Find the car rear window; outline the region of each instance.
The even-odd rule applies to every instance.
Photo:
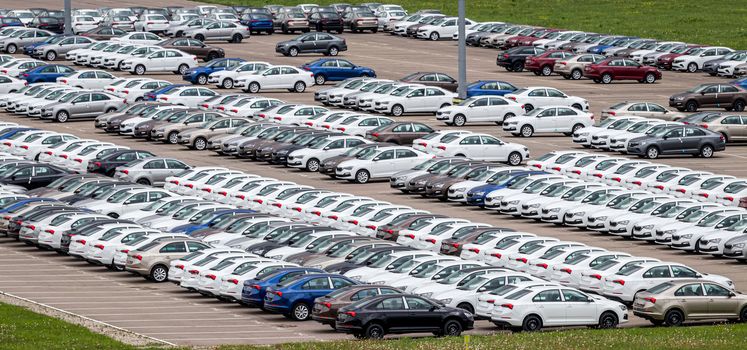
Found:
[[[646,290],[648,292],[654,294],[658,294],[670,289],[674,286],[674,284],[667,282],[655,286]]]

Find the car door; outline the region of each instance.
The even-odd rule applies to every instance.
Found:
[[[29,179],[29,186],[26,188],[32,189],[41,187],[46,186],[57,179],[60,175],[60,171],[47,165],[35,165],[33,168],[33,175]]]
[[[542,319],[544,325],[548,326],[563,325],[566,323],[566,316],[567,308],[561,297],[560,289],[550,289],[537,293],[532,300]]]
[[[701,96],[697,99],[699,107],[711,107],[718,106],[719,85],[712,85],[705,88],[701,91]]]
[[[305,282],[300,288],[303,292],[303,296],[298,299],[314,299],[321,294],[327,294],[323,292],[331,289],[329,277],[314,277]]]
[[[598,324],[597,315],[597,307],[593,300],[586,295],[577,291],[568,289],[563,289],[562,291],[565,307],[566,305],[566,319],[568,324],[579,325]]]
[[[336,75],[338,79],[343,79],[355,77],[357,76],[356,71],[356,66],[350,62],[345,60],[337,60],[337,66],[338,66]]]
[[[690,284],[685,284],[674,292],[673,295],[676,299],[676,301],[684,310],[686,318],[695,318],[702,317],[708,314],[709,302],[710,297],[705,296],[703,292],[703,287],[701,283],[692,283]]]
[[[281,67],[281,75],[283,84],[283,87],[287,87],[290,88],[294,86],[295,82],[299,80],[300,71],[294,68],[290,67]]]
[[[327,50],[334,38],[330,35],[325,33],[317,33],[314,42],[314,48],[315,52],[323,53],[327,52]]]
[[[646,117],[657,118],[667,120],[671,120],[672,118],[671,117],[667,118],[667,110],[663,107],[657,104],[653,103],[647,103],[647,112]]]
[[[404,296],[392,296],[382,300],[373,308],[378,312],[377,316],[381,317],[390,330],[394,330],[394,331],[405,328],[410,328],[414,322],[412,320],[409,316],[410,312],[406,307],[404,300]]]
[[[147,66],[148,64],[147,70],[152,71],[165,71],[166,67],[165,51],[159,51],[151,54],[147,57]]]
[[[556,118],[557,110],[556,108],[546,108],[537,114],[534,120],[534,125],[533,125],[535,132],[550,132],[555,131]]]
[[[423,101],[423,106],[422,111],[429,112],[436,112],[443,104],[448,103],[446,100],[446,95],[443,90],[436,88],[426,88],[426,97]]]
[[[488,160],[501,161],[507,161],[508,159],[509,150],[505,147],[502,146],[503,142],[496,138],[491,136],[482,135],[481,140],[483,145],[482,149],[483,149],[484,156],[483,157]]]
[[[708,304],[708,314],[711,316],[729,318],[739,317],[740,308],[740,303],[739,299],[733,297],[733,293],[727,289],[714,283],[703,282],[704,291]]]
[[[580,122],[579,115],[577,111],[571,108],[567,107],[557,107],[557,115],[555,119],[555,125],[554,130],[557,132],[571,132],[574,125]]]
[[[640,64],[634,61],[629,59],[623,60],[625,65],[625,69],[627,70],[629,79],[641,80],[645,78],[644,77],[645,72],[642,68]]]
[[[670,270],[669,265],[658,265],[650,268],[642,274],[642,285],[637,288],[642,289],[648,289],[666,281],[672,278],[672,275]]]
[[[91,96],[90,108],[91,112],[97,115],[106,111],[107,105],[111,100],[111,98],[105,94],[101,93],[92,93]]]
[[[494,109],[501,108],[497,106],[493,107],[489,104],[490,98],[486,96],[475,99],[467,108],[469,108],[468,118],[468,122],[483,122],[489,119],[494,115]]]
[[[269,89],[276,88],[282,86],[282,78],[280,74],[280,67],[275,67],[267,70],[261,75],[263,76],[262,83],[262,88],[271,88]]]
[[[413,90],[406,95],[406,100],[404,104],[405,111],[410,112],[420,112],[427,108],[426,88],[419,88]]]
[[[172,242],[162,247],[159,251],[161,254],[161,258],[165,260],[169,260],[178,259],[188,252],[185,242]]]
[[[85,93],[79,95],[72,100],[69,110],[71,117],[86,117],[91,116],[95,113],[91,111],[91,93]]]
[[[742,140],[747,139],[747,116],[741,116],[741,122],[740,124],[735,126],[734,130],[731,137],[734,140]]]
[[[422,331],[435,330],[439,330],[441,327],[441,320],[442,314],[433,309],[435,307],[431,303],[419,297],[413,296],[405,296],[408,313],[408,318],[411,320],[410,327],[415,327]]]
[[[316,44],[316,34],[312,33],[308,34],[307,34],[298,40],[300,41],[299,47],[302,53],[303,52],[316,52],[317,45]]]
[[[682,152],[689,153],[693,153],[698,152],[701,146],[701,143],[706,135],[704,131],[697,128],[691,127],[684,127],[684,134],[682,140]]]
[[[143,166],[143,169],[147,171],[150,175],[154,184],[158,182],[162,182],[166,177],[172,175],[166,165],[165,160],[161,159],[147,161]]]
[[[479,135],[474,136],[469,136],[465,137],[459,142],[459,146],[457,154],[462,154],[468,158],[479,159],[483,159],[488,153],[483,149],[481,140]]]
[[[395,154],[395,150],[387,150],[374,157],[370,165],[369,164],[372,177],[384,177],[389,176],[395,172],[396,161]]]
[[[676,127],[678,128],[673,128],[664,135],[659,143],[659,145],[662,154],[677,154],[683,152],[683,142],[684,128],[680,127]]]
[[[717,107],[722,107],[727,108],[731,106],[736,97],[740,94],[738,89],[731,85],[727,85],[721,84],[723,85],[719,85],[719,93],[716,98],[718,103]]]
[[[456,91],[458,84],[456,80],[444,74],[438,73],[437,75],[438,83],[438,87],[440,87],[444,89],[452,91]]]
[[[184,171],[185,170],[190,168],[187,164],[183,163],[180,161],[172,159],[168,159],[166,160],[167,172],[168,176],[166,177],[175,175],[180,173]]]

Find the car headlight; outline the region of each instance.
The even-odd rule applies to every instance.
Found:
[[[629,220],[622,220],[624,221],[619,221],[618,224],[621,225],[627,225],[629,222]]]
[[[527,207],[531,208],[537,208],[541,205],[538,203],[534,204],[532,204]]]
[[[600,216],[596,218],[596,220],[601,221],[605,221],[607,220],[607,216]]]
[[[675,100],[684,100],[684,97],[682,96],[677,96],[679,97],[675,97]]]
[[[641,228],[644,229],[648,230],[653,229],[654,225],[652,224],[648,224],[650,225],[645,225]]]
[[[385,281],[374,281],[370,283],[373,284],[384,285],[385,283]]]
[[[574,212],[576,213],[571,213],[572,216],[584,216],[585,214],[585,212]]]
[[[261,254],[263,251],[263,249],[255,249],[251,251],[252,254],[261,255]]]
[[[729,280],[727,280],[726,283],[727,285],[733,287],[734,285],[733,281]]]
[[[353,168],[353,166],[349,166],[345,167],[342,167],[342,170],[352,170]]]
[[[510,205],[514,205],[518,204],[519,201],[517,200],[512,200],[514,201],[509,201],[508,204]]]
[[[677,231],[673,229],[672,229],[670,230],[663,231],[663,234],[668,235],[672,235]]]
[[[416,185],[421,186],[425,184],[427,182],[424,180],[420,180],[422,181],[418,181],[417,180]]]
[[[452,300],[451,298],[446,298],[448,299],[440,299],[439,301],[443,303],[444,304],[449,304],[453,301]]]
[[[437,189],[443,188],[445,184],[444,183],[441,183],[434,185],[434,188],[439,188]]]
[[[361,280],[362,276],[358,275],[354,276],[350,276],[350,278],[354,280],[359,281]],[[311,267],[314,268],[314,266]]]
[[[716,239],[711,239],[707,242],[713,243],[717,243],[716,244],[721,242],[723,240],[720,238],[714,238]]]
[[[485,192],[483,191],[477,191],[479,192],[474,192],[473,195],[476,196],[484,196],[485,194]]]
[[[549,209],[549,212],[559,212],[560,210],[560,208],[553,208]]]
[[[620,309],[624,312],[627,312],[627,306],[622,304],[619,305]]]
[[[407,178],[407,176],[400,176],[395,179],[397,181],[405,181]]]
[[[732,247],[735,248],[743,248],[745,247],[745,243],[736,243],[738,244],[733,244]]]
[[[680,239],[691,239],[693,236],[693,234],[687,234],[686,235],[682,235],[681,234]]]

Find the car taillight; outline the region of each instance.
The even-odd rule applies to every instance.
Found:
[[[685,194],[683,193],[686,193],[686,190],[682,188],[677,189],[675,191]]]
[[[212,280],[215,280],[216,278],[216,276],[212,274],[209,274],[204,277],[208,278]]]
[[[639,186],[643,183],[641,181],[632,181],[631,183]]]
[[[515,101],[517,101],[517,98],[513,96],[509,96],[508,99]]]
[[[527,263],[527,259],[525,258],[517,258],[516,261],[521,261],[519,262]]]
[[[203,188],[202,191],[210,193],[212,192],[212,189],[210,188]]]
[[[660,190],[663,190],[664,188],[664,186],[662,185],[657,185],[653,187],[656,188]]]
[[[602,276],[598,274],[594,274],[592,275],[589,276],[598,280],[601,280]]]
[[[136,255],[132,258],[139,260],[140,261],[142,261],[142,256],[140,255]]]
[[[120,250],[121,253],[125,253],[125,254],[129,253],[129,249],[124,249]]]
[[[452,243],[452,247],[457,248],[459,248],[461,244],[459,243]]]
[[[319,211],[314,211],[310,213],[313,214],[317,216],[321,216],[321,212]]]
[[[217,193],[223,196],[227,196],[227,192],[225,191],[222,191],[220,192]]]
[[[551,169],[556,171],[560,171],[562,169],[559,167],[552,167]]]
[[[579,170],[573,170],[572,173],[579,175],[581,174],[581,171]]]
[[[365,227],[371,230],[376,230],[377,228],[376,226],[372,225],[368,225]]]
[[[621,178],[619,177],[615,177],[617,178],[612,178],[612,180],[617,182],[621,182]]]
[[[104,245],[100,244],[94,245],[95,248],[102,250],[104,249]],[[139,260],[141,260],[140,258]]]
[[[343,132],[345,132],[346,128],[342,127],[338,127],[337,130],[339,130]]]
[[[231,109],[230,111],[234,113],[238,113],[238,109]]]
[[[656,298],[650,297],[644,297],[646,298],[642,298],[646,301],[648,301],[652,303],[653,304],[657,303],[656,302]]]
[[[471,248],[467,250],[473,252],[475,253],[479,253],[481,251],[477,248]]]
[[[612,283],[614,283],[619,284],[623,286],[625,285],[625,281],[623,280],[619,280],[620,279],[616,280],[613,280]]]
[[[263,200],[261,199],[255,199],[252,201],[260,204],[264,203],[263,202]]]
[[[336,215],[329,215],[328,218],[330,219],[337,220],[340,218]]]
[[[548,264],[544,263],[538,263],[540,264],[536,264],[536,266],[541,267],[545,269],[549,268],[548,267]]]
[[[238,285],[239,281],[236,279],[231,279],[227,280],[227,282],[232,283],[236,285]]]
[[[514,306],[512,305],[514,304],[502,304],[501,307],[510,309],[512,310]]]
[[[273,203],[272,206],[279,208],[283,207],[282,206],[282,204],[280,203]]]
[[[26,145],[22,145],[24,146],[20,146],[20,148],[25,149],[29,150],[28,149],[30,148]]]
[[[75,162],[82,163],[82,159],[78,158],[74,159]]]
[[[346,312],[345,313],[345,314],[351,317],[356,317],[357,313],[356,315],[356,312],[352,311],[348,311]]]
[[[424,241],[431,243],[431,244],[435,244],[436,242],[436,240],[434,239],[427,239]]]
[[[245,195],[241,194],[240,195],[236,195],[237,198],[244,200],[246,198]]]
[[[298,212],[300,212],[302,211],[302,208],[299,207],[295,207],[291,209]]]
[[[701,196],[705,198],[708,198],[709,196],[709,194],[707,193],[700,193],[699,196]]]
[[[129,174],[129,170],[125,169],[124,168],[121,172],[125,174]]]
[[[86,241],[84,240],[76,240],[76,242],[84,245],[86,244]]]
[[[34,230],[36,229],[35,225],[29,225],[25,227],[32,230]]]
[[[704,128],[708,128],[708,124],[700,124],[700,127]]]
[[[730,196],[727,196],[723,198],[726,200],[731,201],[733,202],[734,201],[734,197]]]
[[[127,94],[129,94],[129,90],[122,90],[122,93]]]
[[[100,162],[94,162],[94,165],[97,167],[101,167],[102,165],[102,163]]]
[[[492,256],[500,259],[502,256],[502,254],[498,253],[491,253],[493,254],[489,254]]]
[[[255,285],[250,286],[254,289],[259,290],[262,288],[260,286],[255,284]]]
[[[186,184],[185,187],[187,187],[191,189],[195,187],[194,186],[193,184]]]
[[[437,148],[442,150],[446,150],[446,147],[444,146],[437,146]]]
[[[407,237],[414,240],[415,236],[414,234],[407,234],[403,236],[406,237]]]
[[[572,272],[572,270],[568,268],[563,268],[559,270],[562,272],[566,272],[564,273],[571,274]]]
[[[48,229],[44,231],[51,234],[53,234],[55,233],[55,231],[51,229]]]
[[[281,296],[282,298],[283,293],[280,291],[275,291],[277,292],[273,292],[278,296]]]
[[[60,82],[64,84],[67,84],[68,81],[65,79],[61,79]]]
[[[354,225],[358,225],[358,220],[350,220],[347,222]]]
[[[379,137],[380,135],[381,134],[375,132],[370,135],[374,137]]]
[[[178,185],[179,183],[179,181],[177,180],[172,180],[168,182],[170,182],[170,183]]]
[[[189,270],[189,273],[194,275],[199,273],[199,271],[197,270]]]
[[[504,54],[503,57],[507,59],[510,57],[509,54]]]
[[[175,268],[181,269],[183,270],[184,269],[184,265],[175,265]]]

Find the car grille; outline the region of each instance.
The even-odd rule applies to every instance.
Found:
[[[541,212],[543,214],[549,214],[550,211],[547,209],[542,209]]]

